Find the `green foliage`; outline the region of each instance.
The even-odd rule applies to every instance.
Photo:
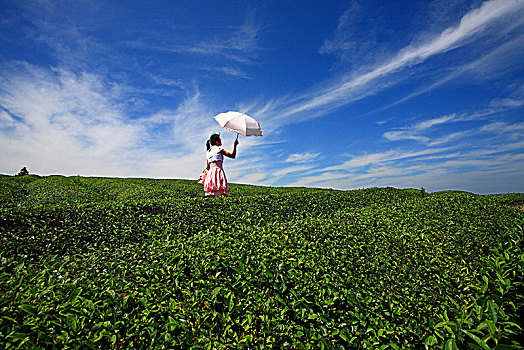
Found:
[[[350,349],[354,348],[393,349],[507,349],[523,347],[522,319],[524,254],[522,240],[524,213],[517,207],[524,202],[524,193],[484,196],[454,191],[431,193],[415,189],[373,188],[351,191],[297,188],[273,188],[231,184],[230,198],[203,198],[202,188],[196,181],[67,177],[40,177],[31,175],[20,177],[0,176],[0,343],[3,348],[43,349],[52,348],[189,348],[202,349],[229,348]]]

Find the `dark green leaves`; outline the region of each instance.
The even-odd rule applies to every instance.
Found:
[[[524,217],[511,203],[524,202],[522,195],[481,196],[460,192],[422,193],[418,190],[375,188],[347,192],[315,189],[269,188],[232,184],[230,198],[202,199],[201,186],[189,181],[171,180],[35,177],[23,181],[18,178],[0,178],[7,185],[0,188],[0,289],[0,343],[3,347],[22,348],[272,348],[333,349],[367,348],[386,349],[421,348],[435,349],[488,348],[501,349],[515,347],[522,332],[517,311],[522,308],[522,230]]]

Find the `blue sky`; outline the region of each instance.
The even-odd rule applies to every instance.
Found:
[[[16,174],[23,165],[35,174],[196,179],[205,165],[205,142],[211,132],[220,130],[226,150],[231,150],[235,134],[221,129],[212,116],[232,109],[244,112],[259,120],[265,136],[240,139],[237,159],[225,161],[226,174],[231,182],[275,186],[304,186],[351,189],[381,186],[424,188],[429,191],[456,189],[480,193],[524,192],[524,0],[352,1],[26,1],[2,0],[0,8],[0,174]]]

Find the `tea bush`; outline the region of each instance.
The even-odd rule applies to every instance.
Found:
[[[47,349],[52,348],[188,348],[201,349],[230,348],[349,349],[354,348],[517,349],[524,345],[522,327],[524,253],[522,249],[524,214],[518,207],[524,202],[524,194],[479,195],[454,191],[430,193],[415,189],[373,188],[351,191],[298,188],[276,188],[231,184],[230,197],[204,199],[201,185],[184,180],[118,179],[27,175],[23,177],[0,176],[0,344],[5,348]]]

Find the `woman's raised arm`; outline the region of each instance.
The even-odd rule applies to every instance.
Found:
[[[228,157],[233,159],[236,158],[237,146],[239,142],[237,138],[234,143],[234,148],[232,153],[230,153],[223,149],[221,151],[222,154]]]

